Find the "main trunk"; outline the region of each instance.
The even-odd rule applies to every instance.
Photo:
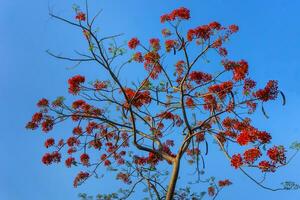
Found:
[[[169,183],[167,192],[166,196],[166,200],[173,200],[175,190],[178,177],[180,165],[180,159],[178,156],[173,164],[173,168],[171,176]]]

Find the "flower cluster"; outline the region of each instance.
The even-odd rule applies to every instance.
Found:
[[[217,84],[213,85],[208,88],[209,92],[216,94],[221,100],[222,100],[227,96],[225,95],[231,92],[233,87],[233,83],[230,81],[226,81],[228,82],[224,82],[220,84]]]
[[[267,102],[265,101],[273,100],[277,98],[279,92],[278,87],[278,82],[274,80],[270,80],[267,84],[264,89],[261,89],[253,93],[253,96],[256,97],[262,101]]]
[[[89,173],[87,172],[81,172],[83,171],[79,172],[75,179],[73,183],[73,185],[75,188],[89,177]]]
[[[84,21],[86,20],[86,16],[85,13],[84,13],[80,11],[78,12],[77,13],[75,18],[77,19],[75,20]]]
[[[67,158],[65,161],[65,165],[69,168],[74,164],[76,163],[75,158],[71,157]]]
[[[257,148],[252,148],[247,150],[246,150],[243,155],[244,156],[244,160],[248,163],[253,163],[255,161],[262,155],[259,149]]]
[[[271,160],[274,164],[277,163],[279,163],[283,165],[287,163],[286,162],[285,150],[283,146],[275,146],[271,148],[267,151],[267,154]]]
[[[46,140],[44,144],[45,147],[48,148],[54,145],[55,144],[55,140],[52,138],[50,138]]]
[[[170,52],[173,48],[174,50],[177,44],[177,41],[175,40],[166,40],[165,43],[165,47],[167,52]]]
[[[136,92],[135,90],[129,88],[125,88],[125,92],[128,99],[128,102],[124,103],[124,107],[127,108],[129,107],[129,103],[130,104],[138,108],[142,107],[143,105],[151,103],[151,99],[150,92],[148,91],[140,91]]]
[[[219,187],[223,187],[231,185],[232,183],[230,180],[226,179],[224,180],[220,180],[218,183]]]
[[[202,84],[208,82],[212,80],[212,76],[209,74],[202,72],[198,71],[194,71],[190,73],[189,76],[190,80],[193,81],[198,84]]]
[[[161,46],[160,45],[160,40],[156,38],[152,38],[151,40],[150,38],[150,46],[154,49],[152,50],[156,51],[160,50]]]
[[[233,80],[237,81],[244,80],[246,77],[248,73],[248,64],[245,60],[241,60],[236,62],[235,61],[223,60],[222,63],[226,71],[232,70],[233,72]]]
[[[144,60],[143,56],[141,52],[137,52],[133,55],[132,59],[137,62],[142,63]]]
[[[243,94],[246,95],[248,95],[250,93],[251,89],[252,89],[256,86],[256,82],[253,80],[249,78],[248,78],[244,80],[243,90]]]
[[[73,77],[68,80],[69,88],[69,93],[73,94],[74,95],[78,94],[78,92],[79,92],[81,88],[80,89],[80,84],[84,83],[85,81],[85,77],[84,77],[80,75],[77,75]]]
[[[237,169],[243,165],[243,159],[241,155],[239,154],[235,154],[237,155],[233,155],[231,159],[231,165],[236,169]]]
[[[260,131],[253,127],[249,127],[245,129],[241,131],[242,132],[238,135],[236,141],[237,139],[238,144],[239,144],[242,146],[246,145],[251,142],[252,143],[256,142],[257,141],[261,143],[261,144],[265,144],[270,142],[271,138],[270,134],[265,131]]]
[[[160,55],[155,51],[150,51],[144,55],[144,68],[150,73],[150,77],[153,79],[156,79],[161,72],[162,70],[160,63],[159,65]]]
[[[161,22],[162,23],[163,23],[167,21],[173,21],[177,19],[182,20],[186,20],[190,19],[190,11],[186,8],[182,7],[174,10],[169,14],[162,15],[160,20]]]
[[[80,160],[83,165],[88,166],[89,164],[89,160],[90,158],[88,154],[84,153],[80,156]]]
[[[57,151],[52,152],[54,153],[47,153],[42,157],[42,161],[45,165],[49,165],[53,163],[54,162],[59,163],[61,159],[61,154]]]
[[[135,49],[140,43],[140,41],[136,38],[132,38],[128,43],[128,47],[131,49]]]
[[[207,25],[204,25],[197,27],[193,29],[190,29],[187,34],[187,39],[188,41],[192,41],[194,39],[198,39],[200,38],[204,40],[208,40],[212,34],[213,34],[215,30],[217,31],[221,29],[222,28],[220,24],[217,22],[213,22]]]

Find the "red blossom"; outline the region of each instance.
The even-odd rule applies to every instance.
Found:
[[[160,40],[156,38],[152,38],[151,40],[150,38],[150,44],[154,51],[158,51],[160,48]]]
[[[43,116],[44,115],[40,112],[36,113],[32,116],[32,122],[38,123],[42,120]]]
[[[189,77],[191,81],[195,81],[198,84],[202,84],[208,82],[212,80],[212,76],[209,74],[202,72],[198,71],[194,71],[190,73],[189,76]]]
[[[253,96],[256,97],[262,101],[267,102],[265,101],[273,100],[277,98],[279,92],[278,87],[278,82],[274,80],[270,80],[267,84],[265,88],[263,89],[261,89],[253,93]]]
[[[93,85],[96,90],[101,90],[107,88],[107,82],[103,81],[96,81]]]
[[[249,78],[248,78],[244,80],[243,93],[244,95],[248,95],[250,93],[251,89],[252,89],[256,86],[256,82]]]
[[[251,164],[255,161],[262,155],[259,149],[257,148],[251,148],[253,149],[249,149],[244,152],[243,157],[244,155],[244,159],[247,163],[251,163]]]
[[[79,144],[79,140],[75,137],[69,137],[67,141],[67,145],[71,147],[75,146],[73,145],[78,145]]]
[[[173,21],[177,19],[180,20],[186,20],[190,19],[190,11],[186,8],[182,7],[174,10],[169,14],[162,15],[160,20],[162,24],[163,23],[166,21]]]
[[[211,86],[208,88],[209,92],[214,93],[222,100],[227,96],[225,95],[231,92],[233,87],[233,83],[230,81],[226,81],[228,82],[224,82],[220,84],[216,84]]]
[[[78,94],[78,92],[79,92],[81,88],[80,89],[80,84],[84,83],[85,81],[85,77],[84,77],[80,75],[77,75],[73,77],[68,80],[69,88],[69,93],[73,94],[74,95]]]
[[[52,138],[50,138],[46,140],[44,144],[45,147],[48,148],[54,145],[55,144],[55,140]]]
[[[234,61],[224,60],[223,59],[222,63],[226,71],[232,70],[233,72],[233,80],[237,81],[244,80],[246,76],[248,73],[248,64],[245,60],[241,60],[237,62]]]
[[[165,28],[165,29],[162,30],[162,35],[165,37],[167,37],[171,35],[171,31],[170,30]]]
[[[258,165],[258,166],[262,171],[263,172],[275,172],[275,168],[276,169],[274,165],[267,161],[261,161]]]
[[[239,154],[235,154],[237,155],[233,155],[231,159],[231,165],[236,169],[237,169],[243,165],[243,159],[241,155]]]
[[[77,135],[81,135],[82,133],[82,128],[79,126],[75,127],[73,130],[73,134]]]
[[[75,18],[80,21],[85,21],[86,20],[86,16],[85,13],[81,12],[77,12],[77,14]]]
[[[128,47],[131,49],[135,49],[140,43],[140,41],[136,38],[132,38],[128,43]]]
[[[228,27],[230,31],[230,33],[236,33],[239,29],[240,28],[236,25],[233,24]]]
[[[275,163],[286,164],[286,161],[285,150],[283,146],[275,146],[271,148],[267,151],[267,154],[271,160]]]
[[[165,47],[167,52],[169,52],[176,47],[177,43],[177,41],[175,40],[166,40],[165,43]]]
[[[232,183],[230,180],[226,179],[224,180],[220,180],[218,183],[219,187],[223,187],[231,185]]]
[[[89,173],[87,172],[81,172],[83,171],[79,172],[75,179],[73,183],[73,185],[75,188],[89,177]]]
[[[137,62],[142,63],[144,60],[143,56],[141,52],[137,52],[133,55],[132,59]]]
[[[81,161],[83,165],[88,166],[89,164],[89,160],[90,158],[88,154],[84,153],[80,156],[80,161]]]
[[[75,158],[71,157],[70,157],[65,160],[65,164],[69,169],[75,162]]]
[[[42,125],[42,131],[47,132],[53,129],[54,123],[54,121],[50,118],[48,118],[44,120],[41,125]]]
[[[189,98],[186,98],[186,103],[187,107],[191,108],[196,106],[195,105],[195,104],[192,98],[191,97],[187,97]]]
[[[40,99],[37,104],[38,107],[45,107],[49,106],[49,101],[47,99],[43,98],[44,99]]]
[[[210,196],[214,196],[215,194],[215,188],[213,186],[209,186],[211,187],[208,187],[208,195]]]
[[[125,92],[128,99],[128,103],[127,101],[124,105],[124,107],[128,108],[130,104],[138,108],[139,108],[144,105],[147,104],[151,103],[151,99],[150,92],[148,91],[140,91],[136,92],[135,90],[128,88],[124,88]]]

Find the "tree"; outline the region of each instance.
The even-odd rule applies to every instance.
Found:
[[[107,168],[112,174],[116,173],[116,179],[128,184],[128,189],[123,189],[118,193],[97,196],[101,199],[127,199],[139,184],[144,184],[151,198],[171,200],[172,199],[202,199],[205,193],[192,192],[189,187],[183,188],[176,187],[182,163],[187,161],[194,166],[197,174],[196,183],[207,183],[207,194],[215,199],[223,188],[232,184],[228,178],[217,181],[213,176],[202,181],[201,177],[205,168],[204,155],[208,155],[208,149],[214,141],[233,167],[240,170],[260,187],[270,190],[298,189],[298,185],[288,181],[280,188],[271,188],[266,186],[244,170],[245,167],[255,168],[265,174],[274,172],[279,168],[287,165],[300,149],[300,143],[293,143],[294,154],[287,160],[286,148],[281,145],[271,146],[271,134],[255,127],[251,121],[251,117],[259,104],[263,114],[267,117],[263,104],[276,99],[280,94],[285,105],[285,97],[278,87],[278,81],[269,80],[264,88],[256,90],[256,82],[249,77],[247,60],[228,60],[228,53],[224,45],[239,29],[237,25],[224,26],[217,22],[213,22],[183,31],[180,25],[184,22],[190,20],[190,12],[187,8],[181,7],[161,16],[160,22],[167,26],[162,31],[163,39],[153,38],[146,45],[134,36],[127,44],[130,52],[119,40],[122,35],[103,36],[94,26],[98,14],[91,18],[87,5],[85,12],[75,5],[75,20],[68,20],[50,12],[50,16],[81,30],[88,46],[87,53],[78,53],[78,58],[66,57],[47,51],[56,58],[79,63],[96,63],[107,79],[88,82],[84,76],[77,75],[68,79],[69,91],[77,99],[70,104],[61,96],[51,102],[43,97],[37,104],[39,111],[33,115],[31,121],[27,123],[26,128],[34,130],[40,127],[46,133],[52,130],[55,125],[68,121],[75,123],[72,133],[66,138],[48,138],[45,142],[45,147],[54,149],[43,156],[42,161],[45,165],[61,162],[63,149],[67,150],[65,161],[67,167],[81,166],[86,169],[78,173],[73,184],[77,187],[91,177],[99,177],[99,168]],[[141,82],[136,81],[128,84],[121,73],[127,66],[133,64],[143,65],[146,73]],[[209,69],[199,68],[201,60],[206,62],[208,56],[216,57],[221,60],[221,66],[217,67],[213,73],[208,73]],[[159,168],[166,165],[173,169],[164,171]],[[170,178],[168,184],[163,181],[166,177]],[[80,195],[86,199],[87,195]],[[183,159],[185,155],[189,159]]]

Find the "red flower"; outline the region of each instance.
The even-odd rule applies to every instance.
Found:
[[[83,171],[79,172],[75,179],[73,183],[73,185],[75,188],[89,177],[89,173],[85,172],[81,172]]]
[[[270,80],[267,84],[265,88],[259,90],[254,93],[253,94],[254,97],[256,97],[261,100],[265,102],[271,100],[273,100],[277,98],[279,92],[278,87],[278,82],[274,80]]]
[[[216,84],[211,86],[208,88],[209,92],[217,94],[218,97],[222,100],[227,96],[225,95],[231,92],[233,87],[233,83],[230,81],[226,81],[228,82],[224,82],[220,84]]]
[[[149,72],[152,79],[156,79],[161,71],[162,71],[160,64],[159,65],[160,55],[155,51],[151,51],[144,55],[145,62],[144,63],[144,68]]]
[[[71,157],[69,157],[69,158],[65,160],[65,164],[69,169],[72,165],[73,164],[75,163],[75,158]]]
[[[42,161],[45,165],[49,165],[53,163],[54,162],[58,163],[59,161],[60,163],[61,155],[59,152],[55,151],[54,152],[50,154],[51,153],[47,153],[42,157]]]
[[[238,26],[233,24],[234,25],[230,25],[229,27],[230,33],[236,33],[239,29],[239,27]]]
[[[90,158],[88,154],[84,153],[80,156],[80,161],[81,161],[83,165],[88,166],[89,164],[89,160]]]
[[[74,109],[77,109],[81,107],[87,103],[83,100],[76,100],[78,101],[74,101],[72,105],[73,110]]]
[[[228,54],[227,50],[224,48],[219,48],[219,51],[218,52],[220,56],[226,57]]]
[[[106,160],[107,156],[106,154],[102,154],[100,159],[103,161]]]
[[[194,71],[190,73],[189,76],[190,80],[193,81],[194,81],[198,84],[202,84],[208,82],[212,80],[212,76],[209,74],[198,71]]]
[[[267,151],[267,154],[271,160],[275,163],[286,164],[286,161],[285,150],[283,146],[275,146],[271,148]]]
[[[77,14],[75,18],[80,21],[85,21],[86,20],[86,16],[85,13],[81,12],[77,12]]]
[[[171,31],[170,30],[165,28],[165,29],[162,30],[162,35],[165,37],[167,37],[171,35]]]
[[[82,128],[79,126],[75,127],[73,130],[73,134],[77,135],[81,135],[82,133]]]
[[[190,29],[187,34],[187,39],[188,41],[192,41],[194,39],[198,39],[200,38],[204,40],[208,40],[213,33],[213,32],[209,25],[204,25],[200,26],[194,29]]]
[[[105,160],[104,163],[105,166],[110,166],[111,164],[110,160]]]
[[[107,82],[101,81],[96,81],[93,85],[96,90],[101,90],[107,88]]]
[[[77,138],[73,137],[69,137],[67,141],[67,145],[71,147],[75,145],[78,145],[79,144],[79,140]]]
[[[55,140],[52,138],[50,138],[46,140],[44,144],[45,147],[48,148],[54,145],[55,144]]]
[[[231,159],[231,165],[236,169],[242,166],[243,164],[243,160],[241,155],[239,154],[235,154],[237,155],[233,155]]]
[[[223,60],[222,63],[226,71],[227,70],[232,70],[233,72],[233,78],[235,81],[239,81],[245,79],[245,78],[248,73],[248,64],[245,60],[241,60],[237,62],[225,60]]]
[[[221,28],[221,27],[220,23],[216,22],[211,22],[209,25],[209,26],[211,29],[220,30]]]
[[[150,38],[150,44],[152,48],[156,51],[158,51],[160,48],[160,40],[156,38],[152,38],[151,40]]]
[[[177,43],[177,41],[175,40],[166,40],[165,43],[165,47],[167,52],[169,52],[174,48],[176,47]]]
[[[181,76],[184,70],[185,62],[182,60],[179,61],[175,64],[176,70],[178,76]]]
[[[249,94],[251,89],[252,89],[256,86],[256,82],[249,78],[248,78],[244,80],[243,93],[245,95]]]
[[[131,49],[135,49],[140,43],[140,41],[136,38],[132,38],[128,43],[128,47]]]
[[[232,182],[227,179],[223,180],[220,180],[218,183],[219,187],[223,187],[228,186],[232,184]]]
[[[68,80],[69,88],[69,93],[73,94],[74,95],[78,94],[78,92],[79,92],[81,88],[80,89],[80,84],[84,83],[85,81],[85,77],[84,77],[80,75],[77,75],[73,77]]]
[[[203,99],[205,104],[203,106],[205,110],[209,110],[211,111],[215,110],[219,110],[219,106],[216,99],[213,95],[209,94],[208,94],[204,96]]]
[[[37,104],[38,107],[47,107],[49,104],[48,100],[44,98],[40,100],[39,100]]]
[[[177,19],[180,20],[186,20],[190,19],[190,11],[186,8],[182,7],[174,10],[169,14],[166,14],[162,16],[161,17],[161,23],[164,23],[166,21],[173,21]]]
[[[133,60],[137,62],[142,63],[144,60],[143,56],[141,52],[138,52],[134,54],[132,58]]]
[[[47,132],[53,129],[54,123],[54,121],[50,118],[45,119],[42,123],[42,131]]]
[[[139,91],[137,92],[129,88],[124,88],[125,92],[128,99],[128,103],[127,101],[124,105],[127,109],[129,107],[129,103],[134,106],[138,108],[139,108],[144,105],[147,104],[151,103],[151,99],[150,92],[148,91]]]
[[[42,120],[43,114],[40,112],[36,113],[32,116],[32,122],[38,123],[39,122]]]
[[[271,165],[270,162],[266,161],[261,161],[258,166],[262,171],[263,172],[275,172],[275,167],[272,163]]]
[[[195,104],[192,98],[190,97],[189,96],[186,100],[186,104],[188,108],[189,106],[191,108],[195,106]]]
[[[208,187],[208,195],[210,196],[214,196],[215,194],[215,188],[213,186],[209,186],[211,187]]]
[[[255,161],[262,155],[259,149],[257,148],[251,148],[253,149],[249,149],[244,152],[243,157],[244,155],[244,160],[249,163],[253,163]]]

